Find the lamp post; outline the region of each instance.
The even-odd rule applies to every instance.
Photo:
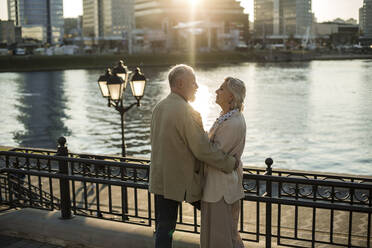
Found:
[[[139,68],[136,68],[135,72],[133,73],[125,66],[122,60],[120,60],[117,66],[112,69],[107,69],[105,74],[100,76],[98,80],[98,84],[103,97],[108,99],[108,105],[109,107],[113,106],[120,114],[121,120],[122,148],[122,156],[125,157],[126,153],[124,135],[124,114],[129,110],[135,105],[140,106],[140,101],[144,94],[144,90],[146,85],[146,78],[141,72]],[[123,100],[124,102],[123,96],[128,82],[129,82],[132,90],[132,93],[135,98],[137,102],[133,103],[126,107],[124,107]]]

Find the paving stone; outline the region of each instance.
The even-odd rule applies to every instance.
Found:
[[[0,247],[5,247],[11,245],[11,244],[16,242],[18,241],[17,238],[6,236],[0,235]]]
[[[35,242],[29,241],[31,242],[27,242],[27,246],[24,247],[31,248],[39,248],[43,245],[41,244],[43,243]]]
[[[0,235],[0,247],[3,248],[63,248],[60,246],[52,245],[35,241],[31,240],[13,237],[8,236]]]

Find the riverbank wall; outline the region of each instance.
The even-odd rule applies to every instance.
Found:
[[[214,53],[206,54],[197,54],[194,56],[187,54],[140,54],[132,55],[126,54],[104,55],[62,55],[46,56],[38,55],[16,56],[0,56],[0,72],[7,72],[35,71],[52,70],[79,69],[104,69],[108,67],[116,65],[121,58],[127,66],[132,67],[137,66],[141,67],[148,66],[166,66],[183,63],[192,65],[201,64],[208,64],[237,63],[251,60],[250,55],[242,53]]]
[[[168,66],[183,63],[193,65],[216,65],[233,63],[256,62],[283,62],[300,61],[323,60],[337,60],[360,59],[372,59],[372,54],[321,54],[305,51],[271,51],[263,50],[261,51],[229,52],[199,53],[195,54],[178,53],[168,54],[142,54],[130,55],[126,54],[104,55],[55,55],[51,56],[39,55],[13,56],[0,56],[0,72],[44,71],[51,70],[82,69],[104,69],[108,67],[113,66],[122,58],[125,64],[131,67],[138,66],[142,67],[151,66]]]

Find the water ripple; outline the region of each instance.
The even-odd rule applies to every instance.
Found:
[[[301,63],[247,63],[215,67],[203,66],[196,68],[197,80],[203,93],[196,108],[202,113],[205,127],[208,131],[221,110],[215,103],[215,91],[227,76],[235,76],[246,82],[247,92],[244,114],[247,125],[246,144],[242,159],[245,164],[263,166],[265,158],[273,156],[275,168],[281,168],[372,175],[372,83],[372,63],[367,60],[355,60],[351,61],[317,61]],[[0,115],[3,119],[0,123],[0,145],[6,145],[55,148],[58,136],[66,136],[70,151],[101,154],[121,154],[121,138],[120,115],[114,108],[107,108],[107,100],[101,97],[96,81],[102,70],[67,70],[58,72],[0,73],[0,90],[10,97],[0,97]],[[169,87],[166,80],[168,67],[144,67],[143,71],[149,80],[141,106],[133,108],[125,114],[125,138],[128,154],[149,158],[151,149],[149,137],[152,110],[156,103],[169,94]],[[128,87],[125,93],[125,107],[135,101]]]

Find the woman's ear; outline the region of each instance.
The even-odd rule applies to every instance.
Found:
[[[229,105],[231,110],[235,108],[233,107],[235,107],[233,101],[234,103],[234,99],[232,94],[231,93],[229,101]]]
[[[234,100],[234,98],[232,94],[230,93],[229,99],[230,97],[229,102],[231,104],[232,104]]]

